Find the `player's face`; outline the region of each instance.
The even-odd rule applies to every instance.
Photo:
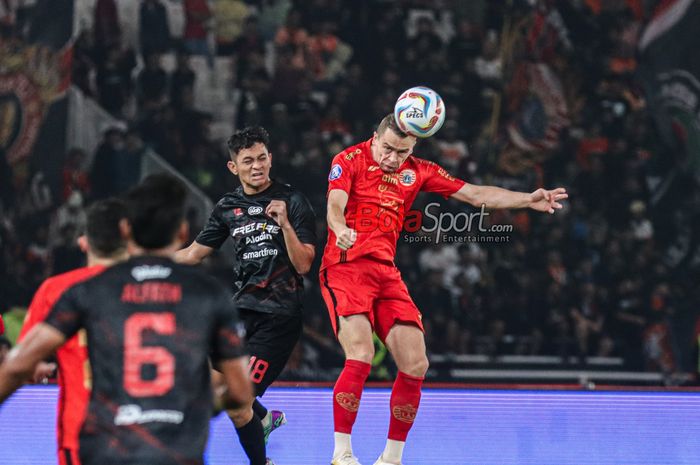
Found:
[[[257,143],[250,147],[240,150],[235,157],[235,161],[228,161],[228,168],[234,175],[238,176],[241,183],[246,190],[259,190],[266,187],[270,182],[271,155],[266,146],[261,143]]]
[[[373,142],[372,152],[374,161],[378,163],[382,171],[390,173],[396,172],[406,159],[411,155],[416,142],[416,138],[412,136],[404,137],[400,137],[391,130],[387,130],[381,135],[375,132]]]

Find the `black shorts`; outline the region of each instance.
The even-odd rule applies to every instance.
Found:
[[[246,333],[245,337],[246,351],[251,357],[249,366],[250,376],[255,388],[256,396],[262,396],[271,383],[277,378],[284,368],[302,334],[302,315],[295,316],[271,314],[244,309],[239,309],[239,315],[245,326]]]

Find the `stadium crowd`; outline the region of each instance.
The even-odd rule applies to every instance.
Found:
[[[659,225],[653,221],[645,174],[662,152],[635,77],[635,46],[643,18],[634,1],[595,2],[408,0],[358,2],[266,0],[183,0],[184,37],[173,39],[162,0],[146,0],[141,3],[139,49],[125,49],[114,0],[97,0],[94,27],[81,32],[74,46],[73,83],[116,117],[129,123],[127,128],[109,128],[89,167],[84,164],[89,155],[75,148],[66,157],[61,198],[53,198],[40,177],[14,167],[0,182],[2,311],[27,305],[42,278],[77,266],[83,258],[73,244],[85,220],[82,208],[87,201],[121,192],[140,178],[140,157],[150,147],[214,199],[233,187],[222,142],[211,137],[212,114],[194,107],[194,83],[203,77],[190,65],[191,55],[231,56],[237,106],[232,128],[261,124],[272,134],[273,176],[304,191],[317,212],[319,237],[325,237],[325,195],[330,159],[345,146],[370,138],[375,124],[391,110],[401,90],[421,83],[439,91],[447,105],[447,121],[436,137],[418,143],[416,155],[433,160],[464,180],[531,192],[542,184],[566,186],[571,198],[562,215],[549,216],[520,211],[489,212],[488,223],[513,226],[513,230],[499,235],[499,242],[485,242],[484,233],[447,233],[447,239],[425,232],[403,233],[396,261],[424,317],[428,348],[432,354],[561,355],[583,364],[588,356],[623,357],[628,368],[668,372],[693,370],[696,291],[690,280],[674,279],[657,241]],[[525,104],[517,101],[519,63],[546,63],[561,82],[567,111],[556,132],[556,144],[528,152],[518,149],[508,128]],[[285,374],[292,379],[331,379],[328,369],[341,367],[342,356],[332,336],[315,271],[308,274],[305,337]],[[418,198],[417,210],[439,201],[439,211],[456,213],[464,207],[427,196]],[[160,64],[163,54],[175,55],[176,67],[168,74]],[[225,262],[219,271],[225,280],[228,270]]]

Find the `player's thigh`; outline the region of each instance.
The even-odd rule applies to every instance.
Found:
[[[424,334],[422,330],[413,324],[397,323],[392,326],[385,339],[385,343],[396,363],[399,370],[410,375],[420,377],[424,376],[428,368],[428,362]]]
[[[367,314],[358,314],[338,318],[340,329],[338,333],[338,339],[345,353],[346,359],[358,360],[369,364],[374,356],[373,329]]]
[[[261,314],[255,326],[256,331],[246,337],[246,349],[250,357],[250,378],[254,385],[257,396],[262,396],[271,383],[277,378],[284,368],[301,336],[302,330],[302,319],[300,315],[295,316],[279,315],[269,315]]]

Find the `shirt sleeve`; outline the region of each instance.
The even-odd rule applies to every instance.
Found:
[[[51,309],[50,303],[48,297],[48,293],[49,281],[44,281],[35,294],[31,302],[18,338],[18,342],[22,341],[34,326],[45,319]]]
[[[220,209],[218,204],[211,213],[207,222],[204,228],[195,239],[197,243],[217,249],[219,249],[228,237],[229,235],[229,228],[223,221],[220,216]]]
[[[423,183],[421,187],[421,191],[436,193],[442,195],[447,198],[456,192],[464,186],[466,182],[452,176],[443,168],[432,162],[422,161],[421,167]]]
[[[316,245],[317,240],[316,233],[316,219],[315,214],[307,198],[302,194],[297,192],[291,197],[290,214],[290,220],[298,238],[302,243]]]
[[[344,191],[349,194],[352,186],[354,176],[352,159],[351,154],[353,153],[344,151],[336,155],[333,160],[329,174],[328,181],[328,194],[332,190],[339,189]]]
[[[52,326],[62,333],[68,340],[79,331],[84,325],[84,312],[85,306],[81,304],[80,300],[81,290],[83,289],[82,285],[77,285],[72,287],[63,293],[63,294],[50,311],[44,322]]]
[[[239,332],[239,322],[238,315],[229,293],[222,288],[218,288],[213,302],[216,319],[214,327],[213,347],[211,353],[212,359],[216,361],[240,357],[244,354],[243,349],[241,335]]]

